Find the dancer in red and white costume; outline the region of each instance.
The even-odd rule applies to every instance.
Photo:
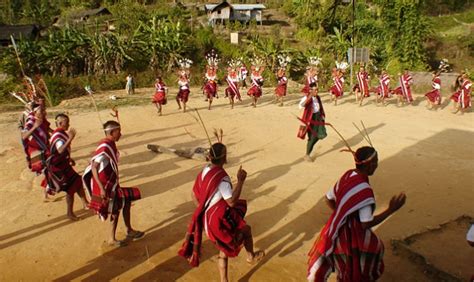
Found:
[[[332,77],[334,84],[330,89],[331,101],[334,101],[334,104],[337,105],[337,100],[341,97],[343,96],[344,90],[344,77],[345,69],[347,68],[348,64],[345,62],[338,63],[336,60],[336,64],[337,68],[333,71]]]
[[[369,87],[369,83],[370,77],[363,66],[361,66],[358,73],[356,75],[358,83],[354,86],[353,91],[355,91],[356,101],[360,101],[360,105],[362,105],[363,99],[369,97],[370,97]]]
[[[206,101],[209,103],[208,108],[210,111],[213,99],[214,98],[218,98],[217,89],[217,71],[219,59],[217,54],[213,48],[206,56],[207,63],[206,67],[205,80],[206,81],[203,87],[203,93],[206,97]]]
[[[470,97],[472,89],[472,83],[468,78],[467,74],[463,73],[461,77],[462,83],[460,87],[460,91],[453,94],[451,98],[455,103],[454,105],[454,109],[453,113],[458,113],[456,112],[461,111],[461,113],[463,113],[468,110],[467,109],[471,107],[471,97]]]
[[[252,86],[251,87],[248,91],[248,95],[252,97],[253,101],[251,106],[256,107],[258,99],[258,98],[262,96],[262,88],[264,81],[264,79],[262,75],[265,68],[264,65],[264,60],[260,58],[256,57],[252,60],[252,64],[251,69],[252,70],[251,77]]]
[[[390,86],[390,77],[387,72],[386,70],[382,70],[382,72],[379,78],[379,85],[376,90],[377,94],[376,101],[377,105],[381,100],[383,106],[384,104],[385,106],[385,99],[389,98],[391,97]]]
[[[152,103],[154,103],[160,116],[162,115],[162,105],[165,105],[167,102],[166,93],[167,95],[167,88],[161,77],[162,76],[158,76],[155,82],[155,93],[153,97],[152,98]]]
[[[318,76],[319,72],[318,67],[321,63],[321,58],[317,57],[309,57],[308,60],[308,67],[306,68],[305,77],[305,85],[301,91],[306,96],[310,94],[312,86],[313,87],[318,87]]]
[[[413,79],[408,70],[406,69],[405,68],[403,75],[399,73],[399,87],[396,88],[393,92],[397,95],[398,99],[398,106],[402,106],[406,100],[410,105],[413,101],[413,99],[411,91],[411,84],[413,83]]]
[[[286,97],[287,92],[287,88],[288,80],[286,76],[286,69],[287,65],[291,62],[291,58],[288,56],[279,55],[278,58],[279,63],[279,67],[276,74],[277,80],[277,88],[276,86],[275,91],[276,101],[280,102],[279,103],[279,106],[283,106],[283,99],[285,95]]]
[[[236,96],[238,100],[242,102],[241,97],[239,89],[239,81],[240,79],[237,70],[238,69],[240,64],[241,64],[240,61],[236,61],[232,60],[229,63],[229,67],[227,68],[228,74],[226,77],[226,81],[228,85],[228,86],[225,90],[225,97],[228,97],[231,105],[232,110],[234,106],[234,99]]]
[[[440,91],[441,87],[441,80],[439,76],[439,72],[435,71],[431,74],[433,74],[432,85],[432,90],[425,94],[426,99],[427,97],[428,107],[430,110],[437,107],[441,104],[441,95]]]
[[[176,101],[180,111],[183,107],[183,112],[186,112],[186,104],[189,98],[190,90],[189,84],[190,74],[190,68],[192,64],[192,61],[188,59],[183,59],[179,61],[180,69],[178,72],[178,83],[179,89],[178,94],[176,98]]]

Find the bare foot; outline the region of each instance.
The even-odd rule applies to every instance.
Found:
[[[75,214],[68,214],[67,217],[72,221],[77,221],[81,220],[81,218],[76,216]]]
[[[309,155],[305,155],[303,159],[309,162],[313,162],[313,160]]]
[[[247,263],[251,264],[252,265],[257,263],[262,260],[265,256],[265,252],[262,250],[258,250],[260,251],[256,251],[251,258],[247,258]]]
[[[122,241],[115,240],[111,241],[108,241],[107,244],[108,246],[113,247],[123,247],[127,246],[128,243],[126,241]]]

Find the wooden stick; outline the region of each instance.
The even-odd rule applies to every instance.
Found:
[[[197,114],[203,128],[206,134],[209,144],[211,147],[212,150],[212,142],[208,133],[207,128],[206,128],[204,123],[199,113],[198,109],[195,108],[194,110],[195,110]]]
[[[197,114],[199,119],[208,139],[210,147],[210,149],[214,155],[216,158],[217,156],[212,146],[212,142],[209,136],[208,132],[202,119],[197,108],[193,109],[195,110]]]
[[[347,141],[345,139],[340,133],[332,124],[328,123],[328,124],[339,136],[349,150],[349,151],[353,153],[354,152]]]
[[[15,53],[17,58],[18,64],[19,62],[20,69],[22,73],[23,77],[26,77],[26,75],[24,71],[22,63],[20,59],[16,43],[13,37],[13,35],[10,35],[11,41],[14,48]]]
[[[371,146],[372,148],[373,146],[373,144],[371,140],[367,130],[362,120],[361,119],[361,123],[366,134],[369,141],[369,143]]]
[[[88,84],[85,88],[85,89],[89,95],[92,101],[94,106],[100,122],[101,123],[101,127],[102,127],[104,123],[103,122],[100,116],[98,108],[94,97],[93,94],[91,87]]]
[[[367,138],[357,125],[353,122],[352,124],[353,124],[365,140],[370,144],[369,138],[368,140]]]
[[[353,151],[350,146],[349,144],[342,135],[332,124],[328,123],[325,122],[325,124],[331,127],[337,134],[340,138],[345,144],[346,146],[349,150],[349,151],[353,152]],[[303,122],[299,117],[294,114],[293,114],[297,119]]]

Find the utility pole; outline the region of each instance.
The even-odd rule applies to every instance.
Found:
[[[355,0],[352,0],[352,38],[351,43],[352,47],[351,52],[350,71],[350,93],[354,92],[353,91],[353,66],[355,59],[355,53],[356,55],[355,48],[355,4]]]

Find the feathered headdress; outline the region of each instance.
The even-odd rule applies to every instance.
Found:
[[[336,61],[335,62],[337,69],[344,70],[346,70],[349,66],[350,65],[346,62],[344,61],[340,62]]]
[[[193,61],[187,58],[183,58],[178,61],[178,63],[181,69],[184,70],[189,69],[193,63]]]
[[[322,60],[320,57],[312,56],[308,58],[308,62],[311,67],[315,67],[320,65]]]
[[[208,66],[217,67],[218,64],[220,60],[219,59],[218,55],[213,48],[211,51],[207,53],[205,57],[207,62]]]
[[[239,68],[242,64],[242,63],[241,59],[232,59],[228,62],[228,66],[232,69],[236,69]]]
[[[280,67],[282,68],[286,68],[287,66],[291,61],[291,56],[290,58],[287,54],[286,56],[282,54],[281,54],[277,56],[278,62]]]
[[[264,59],[260,57],[254,56],[251,60],[252,68],[257,70],[257,71],[261,68],[265,66],[265,61]]]

